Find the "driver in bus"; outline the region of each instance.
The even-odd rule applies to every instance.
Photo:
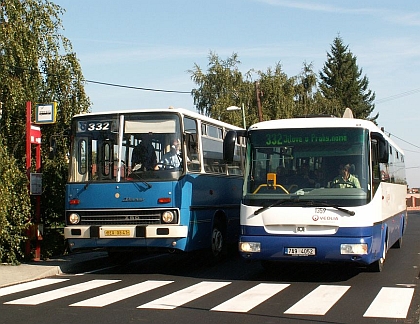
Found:
[[[141,137],[141,141],[134,149],[132,155],[132,159],[133,171],[139,170],[146,171],[154,170],[157,163],[156,153],[151,141],[151,135],[149,134]]]
[[[334,188],[361,188],[358,178],[350,173],[351,167],[350,163],[345,165],[340,165],[339,171],[340,173],[341,174],[334,178],[332,182],[330,183],[330,187]]]
[[[161,160],[159,164],[163,166],[164,167],[175,168],[179,168],[181,163],[180,152],[180,142],[178,139],[174,139],[172,142],[171,146],[169,151],[163,155]],[[158,167],[154,169],[159,169]]]

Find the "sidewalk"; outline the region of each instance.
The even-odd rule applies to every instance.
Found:
[[[0,264],[0,287],[2,287],[16,284],[57,275],[63,273],[76,273],[85,271],[90,268],[92,268],[92,263],[99,266],[108,264],[108,260],[107,253],[103,251],[93,251],[89,252],[74,253],[44,261],[35,261],[19,264],[21,265],[16,266]]]

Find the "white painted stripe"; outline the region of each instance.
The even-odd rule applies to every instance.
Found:
[[[199,283],[168,295],[145,304],[137,307],[138,308],[161,309],[173,309],[205,295],[223,287],[231,283],[229,282],[210,282],[204,281]]]
[[[90,281],[58,289],[53,290],[23,298],[7,302],[4,304],[34,305],[37,305],[43,303],[61,298],[82,292],[92,289],[107,285],[120,281],[121,280],[92,280]]]
[[[37,280],[29,282],[18,284],[12,286],[0,288],[0,296],[3,296],[11,294],[28,290],[53,284],[69,280],[70,279],[39,279],[41,280]]]
[[[366,317],[394,318],[406,318],[411,302],[414,292],[414,288],[397,288],[383,287],[378,294],[363,316]]]
[[[319,315],[325,315],[330,308],[343,296],[350,287],[351,286],[321,285],[314,290],[302,299],[287,310],[286,309],[285,314],[296,314]]]
[[[257,306],[271,297],[289,286],[291,284],[273,284],[261,283],[256,286],[238,295],[215,307],[211,309],[212,311],[235,312],[247,312],[253,308]]]
[[[174,281],[158,281],[150,280],[130,286],[114,291],[79,302],[70,305],[68,306],[91,307],[103,307],[108,305],[131,297],[168,284],[172,283]]]

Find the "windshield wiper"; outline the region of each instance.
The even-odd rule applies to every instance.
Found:
[[[295,203],[299,202],[299,196],[293,196],[288,199],[280,199],[269,205],[261,208],[255,211],[253,215],[257,215],[272,207],[278,206],[282,205],[286,203]]]
[[[77,191],[75,199],[76,198],[78,198],[82,192],[86,191],[90,184],[93,183],[93,179],[89,179],[91,180],[88,180],[80,191],[79,190]]]
[[[309,206],[318,207],[316,206],[330,207],[346,213],[351,216],[355,216],[355,212],[344,208],[337,205],[329,204],[325,202],[304,201],[300,201],[298,196],[294,196],[287,199],[281,199],[267,206],[263,207],[259,209],[254,212],[254,215],[257,215],[272,207],[278,206],[282,205],[286,203],[304,203],[306,207],[307,206]]]
[[[133,175],[149,188],[152,188],[152,185],[145,180],[145,179],[140,176],[140,174],[133,172],[129,175],[132,176],[133,176]]]
[[[340,207],[337,205],[330,204],[325,202],[318,202],[314,203],[312,200],[313,205],[315,206],[319,205],[321,206],[334,208],[338,210],[346,213],[351,216],[354,216],[355,214],[355,212],[351,210],[345,209],[347,208]]]

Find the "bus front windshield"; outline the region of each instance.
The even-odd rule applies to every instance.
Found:
[[[69,182],[96,182],[173,180],[178,178],[184,171],[180,115],[171,113],[129,113],[125,114],[115,114],[80,116],[73,119],[72,128],[72,143]]]
[[[259,206],[275,203],[281,204],[288,201],[297,201],[305,203],[318,203],[332,204],[340,206],[355,206],[365,204],[368,200],[370,188],[369,177],[369,138],[367,130],[356,128],[308,128],[306,129],[275,129],[250,131],[247,148],[247,164],[244,188],[244,203],[248,205]]]

